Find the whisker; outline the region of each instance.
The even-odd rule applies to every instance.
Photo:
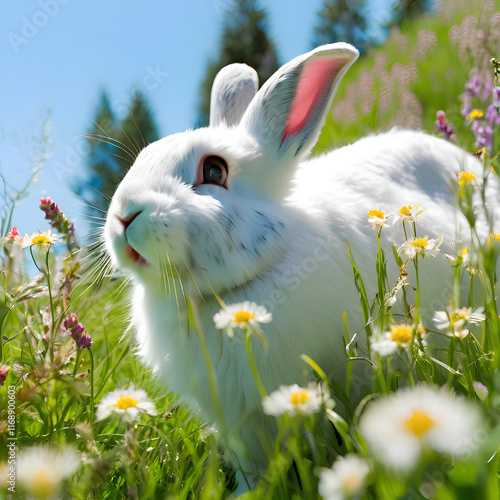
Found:
[[[105,219],[104,220],[96,221],[89,220],[85,222],[89,223],[87,224],[92,224],[97,226],[100,227],[104,227],[104,223]]]
[[[137,156],[138,152],[137,151],[137,155],[134,151],[125,149],[121,146],[121,142],[114,139],[101,136],[88,134],[84,134],[83,136],[109,145],[117,148],[121,150],[129,156],[132,161],[133,162]],[[119,144],[116,144],[110,141],[114,141]]]
[[[97,124],[102,131],[106,135],[94,134],[88,134],[88,137],[96,140],[100,140],[102,138],[112,141],[117,144],[111,144],[114,146],[128,154],[135,160],[137,155],[135,151],[130,148],[125,144],[117,139],[113,137],[109,134],[98,124]]]
[[[125,136],[126,136],[130,143],[133,147],[137,154],[136,157],[140,152],[140,151],[137,146],[131,139],[119,123],[118,124],[117,122],[118,126]]]
[[[132,163],[130,160],[119,155],[111,152],[107,152],[107,154],[108,154],[115,157],[120,159],[127,163],[131,166],[133,164],[133,160]]]
[[[76,211],[74,211],[75,214],[83,217],[86,219],[93,219],[99,221],[104,222],[108,219],[105,217],[101,217],[89,215],[89,214]],[[93,221],[89,221],[87,222],[91,222]]]
[[[143,143],[143,147],[146,147],[147,145],[143,135],[136,122],[133,112],[132,107],[130,111],[131,112],[131,116],[136,127],[136,128],[140,135],[142,139]]]
[[[107,211],[107,210],[95,203],[76,193],[72,193],[76,196],[82,199],[85,203],[82,204],[88,206],[104,213],[104,215]],[[99,194],[108,199],[108,201],[111,201],[111,198],[110,198],[106,195],[87,183],[83,183],[86,184],[88,188],[89,187],[93,189]]]

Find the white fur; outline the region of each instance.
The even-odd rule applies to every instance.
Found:
[[[397,212],[402,205],[421,203],[428,210],[418,222],[418,233],[433,238],[443,235],[445,249],[458,238],[467,241],[463,217],[459,216],[448,184],[460,169],[483,172],[480,162],[456,146],[423,133],[397,130],[371,137],[309,161],[302,161],[314,144],[339,81],[358,53],[348,44],[334,44],[314,50],[283,67],[256,95],[238,126],[228,127],[223,122],[218,126],[178,134],[159,140],[143,150],[118,188],[112,202],[105,229],[107,247],[116,265],[128,270],[134,278],[133,320],[143,358],[158,370],[172,389],[192,404],[198,405],[207,421],[218,421],[210,391],[207,366],[197,337],[189,328],[184,295],[188,297],[199,319],[217,375],[218,393],[226,429],[233,433],[229,443],[244,468],[258,472],[265,466],[264,453],[254,432],[273,423],[262,414],[259,392],[252,376],[242,336],[230,339],[215,328],[212,316],[221,309],[212,289],[228,304],[248,300],[269,308],[274,320],[263,328],[269,345],[267,352],[257,340],[252,346],[263,385],[269,393],[283,384],[304,383],[306,365],[298,357],[305,353],[340,380],[347,361],[343,339],[343,315],[346,310],[351,334],[364,327],[346,242],[350,244],[371,298],[375,292],[376,237],[367,220],[367,212],[375,206],[387,212]],[[322,109],[308,121],[303,137],[290,136],[280,144],[281,135],[304,64],[316,57],[340,57],[348,61],[335,79]],[[422,261],[423,318],[428,320],[436,309],[443,309],[452,288],[445,282],[452,274],[449,264],[440,256]],[[212,185],[195,186],[200,159],[208,154],[224,157],[229,165],[228,189]],[[403,231],[393,218],[383,232],[383,244],[387,251],[391,278],[395,284],[397,270],[391,255],[391,244],[403,244]],[[128,243],[148,261],[149,266],[141,266],[127,258],[125,250]],[[125,232],[117,217],[124,218],[142,210]],[[354,398],[362,393],[363,378],[356,379]],[[172,279],[167,260],[180,278]],[[297,153],[298,140],[303,145]]]
[[[258,90],[258,76],[256,70],[245,64],[233,63],[221,69],[217,74],[214,80],[211,93],[210,110],[210,127],[218,126],[224,123],[229,126],[235,125],[239,123],[246,109]]]

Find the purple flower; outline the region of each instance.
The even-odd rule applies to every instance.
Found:
[[[78,320],[75,314],[73,313],[68,317],[63,320],[63,326],[66,331],[62,334],[63,338],[68,337],[72,337],[80,349],[88,348],[92,345],[92,341],[90,336],[88,335],[83,326]]]
[[[71,330],[77,326],[78,324],[78,320],[75,314],[73,312],[69,317],[64,319],[63,322],[63,326],[65,330]]]
[[[79,337],[79,338],[77,342],[78,344],[81,349],[86,348],[90,348],[92,344],[92,341],[90,336],[85,332]]]
[[[461,110],[461,115],[465,118],[467,118],[472,110],[472,106],[469,100],[465,104],[465,105]]]
[[[77,338],[81,336],[85,331],[84,327],[79,323],[74,328],[72,332],[72,336]]]
[[[485,116],[485,119],[487,119],[491,125],[495,125],[500,124],[500,114],[498,108],[493,104],[492,104],[488,106]]]
[[[490,150],[493,143],[493,127],[488,123],[483,120],[475,120],[472,125],[472,130],[476,138],[476,143],[479,148],[485,147]]]
[[[50,221],[51,227],[56,228],[58,232],[62,234],[74,236],[74,226],[72,221],[71,223],[68,219],[60,209],[58,205],[49,197],[45,198],[41,197],[40,200],[40,209],[45,212],[45,219]]]
[[[481,79],[476,75],[466,82],[465,86],[466,92],[469,96],[477,97],[481,97],[482,95],[483,87],[483,83]]]
[[[453,126],[448,121],[446,114],[443,110],[439,110],[436,114],[437,120],[435,123],[436,128],[441,132],[446,139],[455,139],[456,137]]]
[[[493,98],[493,103],[496,107],[500,107],[500,86],[499,88],[498,86],[494,88],[492,92]]]

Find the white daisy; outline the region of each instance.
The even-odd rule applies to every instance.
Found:
[[[413,326],[409,325],[393,325],[390,330],[378,334],[370,344],[371,349],[383,357],[391,355],[395,353],[399,347],[406,347],[412,342],[414,334]]]
[[[97,409],[96,418],[97,421],[101,420],[114,413],[119,414],[129,420],[133,420],[137,419],[140,413],[146,413],[152,415],[156,412],[154,403],[150,402],[145,391],[141,389],[137,389],[133,386],[127,389],[120,389],[112,392],[103,397]]]
[[[445,311],[437,311],[434,315],[433,320],[437,328],[441,330],[448,330],[448,334],[462,339],[466,337],[470,332],[466,327],[468,323],[477,324],[486,320],[483,307],[479,307],[475,309],[462,307],[462,308],[454,310],[448,306]]]
[[[407,275],[401,275],[398,279],[394,288],[384,296],[384,305],[391,307],[395,304],[397,300],[397,296],[398,292],[404,288],[407,284]]]
[[[350,499],[359,497],[364,492],[365,479],[371,470],[365,460],[354,454],[349,454],[344,457],[338,458],[331,468],[322,468],[320,472],[320,476],[318,489],[319,493],[324,500],[342,500],[346,498]]]
[[[414,222],[428,209],[426,208],[419,211],[420,203],[416,205],[408,205],[401,207],[398,213],[400,217],[403,222]]]
[[[430,448],[442,454],[450,455],[455,459],[460,459],[475,450],[474,435],[480,427],[479,413],[468,401],[461,397],[454,397],[449,393],[430,386],[420,386],[402,389],[395,393],[381,398],[370,404],[363,415],[360,424],[360,430],[367,443],[369,449],[378,460],[390,468],[409,471],[418,464],[422,451]]]
[[[20,452],[17,458],[16,469],[16,481],[19,485],[31,498],[42,499],[48,499],[57,498],[59,490],[60,484],[64,479],[73,476],[81,465],[81,461],[76,450],[70,447],[63,450],[56,449],[45,446],[34,446]]]
[[[444,254],[445,258],[454,264],[460,264],[464,266],[466,268],[470,261],[470,252],[468,248],[463,248],[457,257],[448,254]]]
[[[439,247],[442,242],[442,235],[437,239],[429,239],[427,235],[422,238],[413,238],[407,241],[401,245],[398,249],[398,254],[402,254],[400,253],[403,252],[411,259],[418,255],[422,257],[428,255],[435,256],[439,251]]]
[[[265,306],[261,306],[249,301],[232,304],[227,306],[214,315],[213,319],[217,328],[225,331],[229,337],[233,337],[235,328],[245,329],[249,326],[254,328],[258,328],[259,323],[268,323],[272,321],[272,314],[266,310]]]
[[[372,230],[377,230],[385,225],[389,225],[387,223],[386,215],[385,217],[385,212],[383,212],[374,207],[374,208],[370,210],[367,214],[368,218],[368,222],[372,225]]]
[[[290,416],[298,415],[310,415],[319,411],[322,407],[333,408],[334,403],[330,396],[328,389],[315,382],[310,382],[307,388],[301,387],[296,384],[289,386],[281,386],[269,395],[263,398],[262,402],[264,413],[273,416],[278,417],[286,413]]]
[[[29,234],[26,233],[23,239],[22,244],[23,247],[34,247],[39,253],[44,254],[48,251],[48,249],[58,241],[58,236],[51,233],[50,228],[47,232],[43,233],[39,231],[35,233]]]

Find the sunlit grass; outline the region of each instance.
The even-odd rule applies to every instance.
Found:
[[[262,386],[252,352],[252,336],[266,347],[266,325],[273,317],[257,303],[223,304],[214,320],[222,335],[244,337],[251,370],[263,400],[263,411],[276,420],[276,435],[263,441],[270,466],[246,498],[362,498],[373,499],[418,498],[451,500],[469,498],[500,499],[498,446],[500,442],[500,326],[497,277],[500,243],[490,206],[499,200],[488,200],[487,187],[500,173],[498,157],[498,122],[493,122],[491,134],[481,128],[500,104],[492,90],[480,100],[461,64],[475,55],[461,53],[445,61],[453,75],[461,74],[457,83],[454,79],[445,100],[438,100],[429,82],[414,81],[410,88],[427,106],[419,119],[430,130],[440,133],[467,149],[476,150],[484,165],[483,176],[464,171],[451,181],[457,204],[470,226],[470,243],[445,256],[439,235],[423,235],[419,230],[420,219],[428,216],[426,207],[418,205],[401,207],[398,213],[387,214],[382,205],[366,208],[366,225],[371,224],[378,249],[376,257],[376,284],[366,282],[351,251],[352,275],[359,297],[359,314],[366,324],[361,332],[344,331],[349,363],[345,385],[329,377],[315,361],[304,355],[313,382],[306,386],[281,387],[269,395]],[[1,363],[0,368],[0,495],[6,496],[10,488],[9,459],[16,462],[15,496],[38,498],[154,499],[161,498],[223,499],[233,495],[235,470],[223,458],[224,429],[216,430],[178,401],[136,357],[133,333],[128,330],[130,303],[127,280],[109,276],[110,265],[96,244],[94,253],[81,251],[71,223],[52,199],[41,199],[41,211],[32,215],[40,221],[38,236],[26,235],[16,223],[14,205],[33,183],[11,195],[2,219],[0,298]],[[397,121],[396,104],[383,109],[382,78],[373,84],[373,104],[346,125],[328,122],[318,149],[337,140],[347,142],[371,129],[387,127]],[[420,275],[430,259],[436,258],[451,269],[454,280],[448,302],[443,302],[431,321],[422,319]],[[422,75],[429,69],[431,59],[424,56],[433,50],[443,58],[448,49],[420,36],[418,22],[402,35],[408,37],[407,64],[414,58]],[[195,310],[188,308],[194,339],[204,347],[214,405],[217,409],[215,372]],[[401,245],[386,253],[381,243],[387,221],[400,220]],[[39,273],[30,280],[17,276],[18,261],[30,258]],[[461,111],[458,97],[468,82],[476,113]],[[492,230],[487,237],[479,236],[476,225],[479,214]],[[402,57],[392,38],[385,49],[388,57]],[[361,402],[350,396],[361,382],[367,394]],[[365,68],[376,63],[381,50],[368,58]],[[340,109],[364,104],[343,102],[340,94]],[[482,200],[482,207],[472,205],[474,193]],[[499,67],[491,80],[498,89]],[[445,31],[440,18],[438,37]],[[397,275],[394,283],[387,276]]]

